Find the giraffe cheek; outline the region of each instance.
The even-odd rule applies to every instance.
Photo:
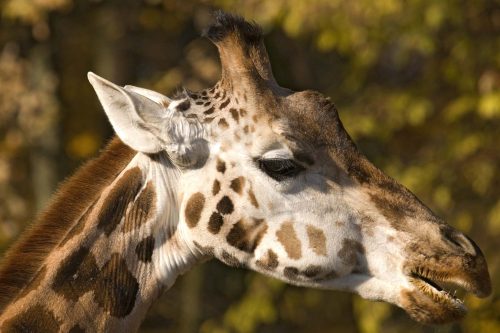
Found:
[[[249,219],[241,219],[233,225],[226,237],[227,243],[233,247],[241,251],[249,253],[253,253],[259,245],[268,230],[268,225],[264,219],[247,218]]]

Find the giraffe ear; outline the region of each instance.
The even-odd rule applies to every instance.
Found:
[[[145,89],[130,86],[123,88],[89,71],[88,78],[96,93],[116,133],[124,143],[128,145],[135,150],[146,153],[156,153],[164,149],[165,144],[158,134],[166,121],[162,115],[165,111],[165,103],[169,103],[169,99],[161,94]]]
[[[129,91],[142,95],[155,102],[167,108],[170,105],[171,101],[168,97],[155,91],[131,85],[126,85],[124,88]]]
[[[88,77],[115,131],[122,141],[135,150],[146,153],[156,153],[163,150],[167,152],[172,162],[181,168],[193,167],[198,165],[207,159],[209,150],[205,138],[206,131],[203,125],[196,119],[185,117],[182,112],[175,112],[175,105],[180,101],[172,101],[165,96],[151,90],[130,86],[121,87],[107,80],[89,72]]]

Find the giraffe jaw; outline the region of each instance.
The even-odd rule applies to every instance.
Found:
[[[401,293],[402,298],[401,307],[415,320],[425,324],[442,324],[462,319],[467,313],[467,309],[462,299],[456,296],[457,288],[461,295],[470,292],[482,297],[467,281],[449,276],[445,273],[423,269],[419,267],[413,271],[408,278],[409,282],[414,287],[410,290],[404,289]],[[454,289],[454,292],[449,291]]]
[[[427,271],[420,274],[415,273],[406,276],[402,275],[391,281],[366,274],[353,274],[320,283],[316,287],[354,292],[366,299],[389,302],[398,306],[405,310],[412,319],[424,324],[443,324],[462,319],[466,315],[467,311],[463,301],[440,286],[446,285],[446,289],[463,289],[467,292],[473,291],[467,282],[442,276],[435,272]]]

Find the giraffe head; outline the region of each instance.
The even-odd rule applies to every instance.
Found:
[[[441,323],[461,318],[466,312],[464,304],[439,286],[443,282],[483,297],[492,291],[487,266],[482,253],[473,241],[438,218],[408,190],[375,167],[360,153],[344,129],[334,106],[327,97],[313,91],[296,92],[280,87],[273,77],[259,27],[233,16],[219,13],[213,26],[208,29],[207,36],[218,48],[222,65],[222,78],[214,87],[197,93],[186,92],[173,100],[153,91],[130,86],[120,87],[93,74],[89,78],[117,134],[127,145],[144,154],[167,154],[170,162],[164,169],[175,170],[177,188],[170,203],[174,222],[170,227],[178,242],[186,246],[194,257],[215,257],[230,265],[246,267],[296,285],[352,291],[368,299],[387,301],[404,308],[413,319],[426,323]],[[173,255],[160,252],[158,262],[161,267],[161,257]]]

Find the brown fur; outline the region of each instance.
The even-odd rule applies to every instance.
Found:
[[[227,242],[232,246],[240,250],[245,252],[252,253],[258,245],[265,234],[267,230],[267,226],[262,219],[252,219],[252,221],[239,220],[238,222],[233,225],[231,229],[226,238]]]
[[[206,35],[210,40],[216,44],[219,49],[223,72],[223,79],[227,78],[231,81],[238,82],[238,87],[245,86],[244,82],[246,78],[252,78],[262,82],[268,83],[271,89],[275,88],[276,91],[281,91],[277,85],[271,71],[271,67],[269,61],[262,39],[262,30],[258,25],[247,22],[239,16],[218,12],[215,16],[215,23],[207,30]],[[231,88],[235,88],[234,84],[229,83]],[[245,101],[247,101],[247,96],[243,95]]]
[[[20,299],[26,296],[32,291],[36,290],[41,284],[45,277],[47,270],[46,266],[43,266],[36,274],[32,280],[29,286],[25,288],[19,293],[18,298]]]
[[[248,192],[248,195],[251,203],[254,207],[259,208],[259,204],[254,193],[252,189],[250,188]]]
[[[217,180],[215,180],[213,184],[212,191],[212,193],[214,196],[218,194],[220,190],[221,186],[219,181]]]
[[[153,253],[154,252],[155,240],[153,236],[148,236],[139,242],[136,247],[135,252],[139,260],[145,263],[147,263],[151,262]]]
[[[59,267],[52,283],[52,287],[54,291],[68,300],[75,302],[85,293],[92,288],[94,282],[100,271],[94,256],[87,247],[80,247],[65,259]]]
[[[283,246],[288,255],[292,259],[300,259],[302,255],[301,247],[301,243],[296,233],[292,222],[284,222],[281,227],[276,233],[277,239]]]
[[[256,263],[258,267],[268,270],[273,270],[277,268],[279,263],[277,255],[273,250],[269,249],[267,253],[266,257],[259,259]]]
[[[129,232],[135,229],[139,229],[141,225],[149,221],[153,215],[156,208],[156,194],[155,189],[153,184],[150,180],[146,187],[140,194],[126,214],[126,216],[122,231],[125,232]]]
[[[424,293],[417,290],[415,291],[403,290],[401,293],[402,305],[405,310],[413,319],[422,323],[437,324],[454,321],[462,318],[466,312],[463,308],[452,305],[445,306]]]
[[[325,256],[327,255],[326,248],[326,238],[324,233],[322,230],[315,227],[311,225],[307,225],[307,233],[309,241],[309,247],[318,255]]]
[[[322,273],[322,270],[320,266],[314,265],[310,265],[306,267],[306,269],[301,274],[308,278],[313,278],[317,276]]]
[[[224,128],[222,129],[227,129],[229,126],[227,122],[224,118],[223,118],[219,120],[219,127]]]
[[[109,261],[104,265],[98,278],[93,287],[95,300],[105,311],[115,317],[122,318],[128,315],[133,309],[135,305],[139,289],[139,285],[136,279],[128,269],[125,259],[115,252]]]
[[[221,109],[221,110],[225,108],[230,102],[230,99],[228,98],[220,104],[219,109]]]
[[[67,332],[70,333],[86,333],[86,330],[82,329],[78,324],[74,326]]]
[[[105,232],[106,236],[109,236],[117,227],[119,225],[129,206],[133,203],[143,184],[141,171],[139,167],[134,167],[134,168],[127,170],[117,181],[104,199],[104,202],[99,212],[97,226]],[[128,230],[128,226],[131,224],[130,217],[126,216],[125,229]]]
[[[62,247],[70,240],[74,237],[81,233],[84,230],[86,222],[95,205],[95,203],[90,206],[78,221],[69,231],[59,244],[60,245],[57,246]]]
[[[19,239],[8,251],[4,256],[0,269],[0,311],[29,283],[41,266],[43,260],[54,248],[82,215],[84,211],[96,200],[104,187],[108,186],[125,167],[136,153],[117,138],[112,141],[100,155],[87,163],[70,178],[62,184],[46,210],[40,216],[33,225],[28,228]]]
[[[245,178],[241,176],[236,178],[231,181],[230,188],[237,193],[241,195],[242,193],[243,187],[245,183]]]
[[[202,211],[204,207],[205,201],[205,196],[201,193],[197,192],[190,197],[186,205],[185,212],[186,221],[189,227],[192,228],[196,226],[200,219]]]
[[[365,250],[362,244],[354,240],[348,239],[343,239],[342,246],[338,253],[339,258],[341,258],[344,264],[348,266],[352,266],[356,264],[358,252],[360,254],[364,254]]]
[[[285,267],[283,272],[284,276],[290,280],[296,280],[299,273],[299,270],[295,267],[288,266],[286,267]]]
[[[228,196],[224,196],[217,204],[216,207],[218,212],[224,215],[226,215],[230,214],[234,211],[234,207],[233,203],[229,197]]]
[[[243,265],[237,258],[228,252],[224,250],[223,249],[222,256],[222,260],[228,265],[234,267],[242,267]]]
[[[213,234],[217,234],[220,230],[224,222],[222,215],[218,212],[213,212],[210,217],[209,219],[208,226],[208,230]]]
[[[233,108],[232,108],[229,110],[233,118],[236,122],[237,124],[239,121],[239,114],[237,110]]]
[[[41,305],[36,305],[31,307],[8,320],[1,326],[1,331],[5,333],[32,332],[58,332],[60,328],[60,324],[52,312]]]
[[[226,169],[226,165],[225,162],[219,159],[217,159],[216,168],[218,172],[225,173]]]

